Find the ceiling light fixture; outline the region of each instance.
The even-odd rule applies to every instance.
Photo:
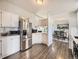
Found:
[[[37,4],[42,5],[43,4],[43,0],[36,0]]]

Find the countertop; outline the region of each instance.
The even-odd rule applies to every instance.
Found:
[[[70,40],[71,38],[73,42],[74,41],[77,45],[78,43],[78,35],[73,35],[70,33],[69,34]],[[76,36],[77,38],[74,37]]]
[[[3,40],[1,38],[5,37],[9,37],[14,36],[14,37],[19,36],[20,38],[20,35],[9,35],[5,36],[0,36],[0,40]]]
[[[12,35],[6,35],[0,37],[12,36],[19,36],[21,35],[14,34]]]
[[[78,38],[74,38],[76,37],[72,35],[73,42],[74,40],[77,45],[78,43]]]
[[[73,41],[75,41],[76,44],[78,44],[78,38],[77,40],[74,36]]]

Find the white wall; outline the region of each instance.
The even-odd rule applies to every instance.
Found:
[[[53,24],[53,17],[52,19],[49,15],[48,20],[48,46],[50,46],[52,44],[53,40],[53,35],[52,34],[54,30],[53,27],[54,29]]]
[[[62,15],[61,16],[59,15],[54,15],[56,16],[50,15],[48,18],[48,46],[50,46],[53,42],[53,38],[54,30],[57,30],[57,24],[62,24],[66,23],[64,24],[68,23],[68,19],[66,18],[65,17],[67,17],[68,16],[64,15],[65,16],[64,18]]]
[[[69,13],[57,15],[54,16],[50,15],[50,19],[54,20],[53,21],[52,24],[55,31],[57,28],[57,24],[68,24],[69,22],[69,27],[70,33],[74,34],[72,35],[77,35],[78,33],[78,26],[77,13],[71,12],[73,13]]]
[[[54,30],[57,30],[57,24],[68,24],[69,22],[69,32],[73,35],[78,35],[78,24],[77,17],[77,13],[75,13],[71,12],[73,13],[68,13],[56,15],[54,16],[50,15],[49,18],[49,25],[48,23],[49,26],[48,31],[49,29],[48,33],[48,37],[49,41],[48,40],[49,44],[49,46],[52,42],[53,38],[52,33],[53,35]],[[70,42],[71,42],[71,41],[70,40]]]
[[[77,19],[77,13],[72,13],[70,14],[70,20],[69,20],[69,33],[70,33],[69,39],[70,38],[69,40],[69,47],[70,49],[73,49],[73,38],[74,38],[74,36],[76,36],[77,35],[78,36],[78,19]],[[73,36],[71,37],[71,36]],[[72,37],[73,37],[73,38]],[[72,39],[71,39],[72,38]]]
[[[77,13],[72,13],[70,14],[69,27],[69,32],[73,35],[78,35],[78,24]]]
[[[70,23],[69,28],[69,32],[72,37],[76,36],[77,35],[78,37],[78,24],[77,13],[71,13],[70,16],[69,25]],[[69,40],[69,48],[72,49],[73,49],[73,38]],[[70,38],[70,37],[69,36],[69,38]]]

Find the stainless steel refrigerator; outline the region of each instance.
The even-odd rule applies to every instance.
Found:
[[[29,22],[29,19],[20,18],[19,26],[20,32],[20,50],[23,51],[28,49],[32,47],[32,23]]]

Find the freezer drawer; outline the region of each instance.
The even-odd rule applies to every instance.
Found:
[[[31,47],[32,47],[32,39],[29,38],[24,40],[23,39],[22,44],[21,51],[28,49]]]

